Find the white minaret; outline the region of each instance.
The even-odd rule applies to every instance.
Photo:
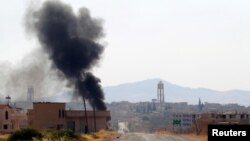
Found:
[[[33,86],[29,86],[28,88],[27,97],[27,101],[32,103],[34,100],[34,87]]]

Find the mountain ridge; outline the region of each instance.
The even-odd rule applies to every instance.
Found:
[[[250,91],[234,89],[233,90],[221,91],[205,88],[191,88],[177,85],[169,82],[163,79],[157,78],[152,79],[148,79],[139,81],[120,84],[112,86],[107,86],[103,88],[105,93],[106,99],[107,102],[124,101],[134,102],[147,101],[151,101],[152,99],[156,99],[157,93],[157,84],[160,80],[164,83],[165,97],[165,102],[187,102],[190,104],[197,104],[200,97],[203,102],[216,103],[226,104],[235,103],[241,105],[250,106]]]

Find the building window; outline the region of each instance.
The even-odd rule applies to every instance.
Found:
[[[232,119],[236,117],[235,115],[230,115],[230,119]]]
[[[6,111],[5,114],[5,119],[8,120],[8,111]]]
[[[66,117],[65,116],[65,110],[62,110],[62,118]]]
[[[6,124],[4,124],[3,127],[4,130],[7,130],[8,129],[8,125]]]
[[[222,115],[222,118],[225,119],[226,119],[226,115]]]
[[[244,119],[244,115],[241,115],[240,118],[243,119]]]
[[[61,110],[59,110],[59,120],[61,117]]]
[[[210,116],[213,118],[215,118],[215,115],[213,114]]]
[[[32,120],[28,123],[31,125],[33,125],[33,121]]]

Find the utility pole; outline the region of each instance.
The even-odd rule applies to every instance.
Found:
[[[90,132],[88,130],[88,122],[87,111],[86,106],[85,97],[83,96],[84,109],[85,113],[85,133],[86,133]]]
[[[94,129],[96,133],[96,111],[95,104],[93,104],[93,108],[94,120]]]

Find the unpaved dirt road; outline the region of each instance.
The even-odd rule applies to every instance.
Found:
[[[158,135],[154,134],[138,133],[126,133],[128,134],[124,134],[120,136],[120,138],[113,140],[116,141],[200,141],[198,140],[182,136],[174,135]]]

